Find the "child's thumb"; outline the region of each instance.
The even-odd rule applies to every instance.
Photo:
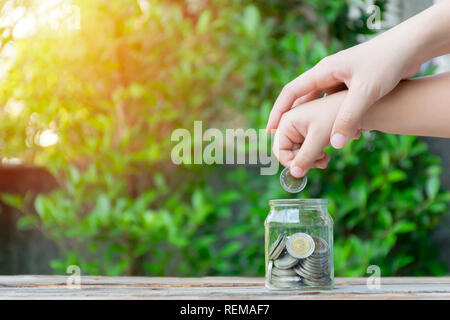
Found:
[[[304,141],[291,164],[290,165],[290,172],[294,177],[299,178],[304,176],[313,165],[317,159],[321,156],[323,149],[324,144],[323,143],[322,138],[318,132],[314,132],[310,130],[307,135]]]

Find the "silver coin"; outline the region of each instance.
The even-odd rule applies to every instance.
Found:
[[[274,251],[271,257],[272,260],[274,260],[278,259],[281,254],[285,251],[285,241],[284,243],[279,245],[279,246],[275,252]]]
[[[319,259],[328,258],[329,256],[329,252],[328,252],[324,254],[317,254],[313,253],[310,258],[313,259]]]
[[[306,269],[299,264],[300,265],[295,266],[294,270],[297,274],[303,278],[308,279],[310,279],[319,278],[323,276],[323,273],[319,272],[311,271],[307,269]]]
[[[308,259],[313,260],[320,260],[329,259],[329,253],[325,254],[312,254],[312,255],[308,257]]]
[[[282,235],[280,234],[277,238],[272,244],[269,250],[269,256],[271,255],[283,238],[284,235]]]
[[[298,259],[293,257],[287,253],[285,254],[274,261],[274,264],[277,268],[282,269],[289,269],[296,265],[298,263]]]
[[[315,245],[314,241],[312,237],[305,233],[296,233],[290,236],[289,236],[288,240],[286,244],[286,248],[288,252],[291,256],[299,259],[303,259],[309,257],[313,253],[315,249]]]
[[[307,258],[310,260],[320,261],[323,260],[327,260],[329,259],[329,255],[328,254],[320,255],[314,255],[314,254]]]
[[[329,268],[328,264],[312,264],[305,261],[306,262],[302,262],[301,265],[309,269],[318,270],[328,270]]]
[[[320,277],[327,273],[327,268],[316,267],[312,267],[308,265],[304,264],[301,264],[301,268],[310,275],[316,278],[319,277]]]
[[[305,259],[300,262],[309,264],[313,266],[321,266],[330,264],[328,259]]]
[[[287,241],[287,237],[284,235],[279,235],[279,236],[275,242],[273,244],[269,252],[269,258],[273,260],[277,259],[280,255],[284,249]]]
[[[273,277],[272,276],[273,262],[274,261],[270,260],[267,267],[267,276],[269,280]]]
[[[319,267],[328,266],[329,262],[328,259],[322,260],[305,260],[307,259],[303,260],[302,259],[301,263],[304,264],[308,265],[312,267]]]
[[[301,277],[296,274],[293,276],[284,276],[280,277],[278,276],[274,276],[273,275],[272,280],[280,282],[297,282],[301,281]]]
[[[301,277],[302,277],[303,280],[307,278],[311,278],[311,275],[310,274],[306,272],[297,265],[293,268],[296,273]]]
[[[329,260],[328,257],[324,256],[326,257],[319,257],[321,258],[315,257],[309,257],[306,259],[302,259],[301,262],[308,262],[314,264],[321,264],[328,263]]]
[[[301,270],[308,276],[304,277],[310,279],[315,279],[320,278],[326,275],[322,270],[318,269],[309,269],[303,266],[302,265]]]
[[[322,277],[312,278],[306,279],[310,282],[319,283],[327,282],[330,282],[331,280],[329,276],[320,276]]]
[[[303,283],[309,286],[328,286],[331,284],[331,280],[327,277],[321,280],[315,280],[303,279]]]
[[[315,243],[315,250],[313,254],[316,255],[322,255],[328,254],[329,248],[328,244],[325,240],[321,238],[316,236],[312,236],[313,239]]]
[[[295,288],[297,287],[301,284],[301,280],[297,281],[281,281],[274,279],[271,282],[271,283],[274,287],[281,288]]]
[[[315,255],[312,255],[305,259],[301,259],[306,261],[307,260],[313,262],[318,262],[327,261],[329,260],[329,256],[327,255],[323,255],[319,256]]]
[[[297,275],[295,271],[292,269],[280,269],[276,267],[273,267],[272,270],[272,275],[275,276],[282,277],[291,276],[295,276]]]
[[[284,168],[280,175],[280,183],[283,189],[288,192],[291,193],[297,193],[303,190],[305,187],[307,183],[307,177],[305,176],[301,178],[297,178],[293,177],[290,173],[289,168]]]
[[[272,276],[271,281],[271,283],[278,285],[284,285],[295,286],[299,284],[301,282],[302,278],[296,274],[292,276],[285,276],[281,277],[277,276]]]

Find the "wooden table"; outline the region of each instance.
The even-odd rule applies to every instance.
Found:
[[[335,282],[335,289],[330,291],[307,291],[303,292],[289,291],[270,291],[264,288],[264,278],[224,277],[184,278],[169,277],[165,278],[151,277],[103,277],[81,276],[81,288],[68,288],[67,283],[68,276],[52,276],[20,275],[18,276],[0,276],[0,299],[171,299],[281,299],[422,299],[450,299],[450,277],[382,277],[380,289],[369,289],[366,284],[367,278],[337,278]]]

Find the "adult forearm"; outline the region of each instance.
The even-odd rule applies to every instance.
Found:
[[[388,31],[401,35],[401,46],[411,47],[412,58],[418,63],[423,63],[435,57],[450,53],[450,0],[444,0],[432,6],[407,20]]]
[[[377,130],[388,133],[427,136],[450,137],[450,72],[438,75],[410,80],[402,81],[393,91],[373,105],[364,116],[362,120],[362,128],[365,130]]]
[[[444,0],[424,11],[422,16],[418,15],[416,24],[417,28],[421,28],[422,42],[421,40],[422,47],[421,49],[428,55],[425,59],[425,61],[431,58],[445,54],[450,53],[450,0]]]

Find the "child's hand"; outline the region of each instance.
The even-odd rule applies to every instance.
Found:
[[[305,103],[298,106],[283,114],[280,121],[278,128],[275,133],[273,149],[276,156],[282,165],[286,167],[290,167],[291,174],[296,177],[301,177],[305,175],[310,168],[318,168],[325,169],[331,157],[322,150],[330,143],[330,134],[340,106],[346,95],[346,91],[342,91],[332,95]]]

